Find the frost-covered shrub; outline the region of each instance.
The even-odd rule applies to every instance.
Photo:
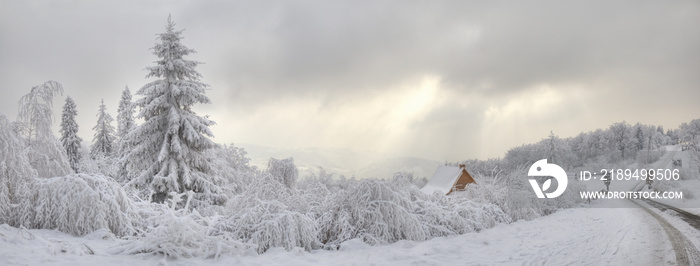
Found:
[[[332,173],[327,172],[324,168],[318,166],[319,172],[317,176],[314,172],[302,179],[297,182],[297,187],[301,190],[305,190],[308,186],[317,184],[321,184],[325,186],[330,192],[334,193],[338,191],[346,189],[351,181],[354,181],[354,177],[351,179],[347,179],[345,176],[341,175],[337,177]]]
[[[307,214],[316,219],[324,212],[323,206],[333,195],[326,185],[321,183],[307,183],[302,190],[301,188],[297,191],[297,195],[302,198],[299,202],[305,202],[307,206],[300,206],[305,208]]]
[[[222,180],[222,187],[225,193],[232,197],[235,194],[240,194],[252,181],[257,173],[257,169],[249,164],[250,159],[245,157],[246,153],[244,149],[236,147],[232,145],[219,145],[204,152],[211,166],[210,175],[217,176]]]
[[[18,224],[28,228],[35,228],[54,229],[77,236],[81,236],[102,228],[107,228],[117,235],[122,236],[134,234],[134,224],[139,218],[132,201],[128,198],[121,186],[110,178],[99,175],[74,174],[67,176],[44,179],[36,179],[30,199],[20,204],[20,217]]]
[[[58,139],[52,135],[44,139],[35,139],[30,141],[29,148],[29,159],[32,166],[37,172],[39,177],[49,177],[64,176],[73,173],[73,169],[71,168],[65,151]]]
[[[527,173],[523,167],[517,169],[505,174],[504,179],[495,184],[507,187],[506,193],[501,199],[495,202],[511,217],[513,221],[522,220],[530,220],[553,213],[560,209],[573,207],[582,202],[579,192],[585,187],[575,179],[570,179],[566,191],[560,196],[553,199],[540,199],[535,196],[529,183],[528,182]]]
[[[398,182],[409,183],[414,185],[419,188],[423,187],[428,183],[428,179],[425,177],[420,178],[416,178],[412,172],[396,172],[393,177],[393,182]]]
[[[365,179],[352,183],[348,189],[340,192],[329,201],[324,214],[320,217],[319,222],[321,228],[320,239],[326,246],[331,248],[345,241],[355,238],[360,238],[364,241],[371,244],[390,243],[405,239],[421,241],[430,238],[424,229],[419,218],[411,212],[414,206],[409,197],[392,189],[390,184],[385,181],[370,179]]]
[[[101,153],[97,153],[93,156],[84,156],[78,164],[78,168],[80,173],[82,173],[112,177],[116,176],[117,170],[117,159],[113,157],[105,155]]]
[[[311,207],[321,203],[308,204],[305,197],[306,193],[300,193],[288,187],[278,179],[266,173],[254,180],[243,193],[231,199],[226,206],[227,215],[218,228],[229,233],[246,243],[256,245],[256,251],[261,253],[272,247],[282,247],[289,250],[295,247],[301,247],[307,250],[321,247],[317,238],[318,232],[317,224],[313,217],[306,215]]]
[[[28,196],[33,179],[37,176],[37,172],[31,167],[24,140],[17,132],[16,124],[12,123],[2,114],[0,114],[0,223],[16,224],[18,217],[12,209],[15,204],[25,201]]]
[[[409,176],[399,173],[390,181],[371,179],[348,181],[348,188],[329,193],[323,204],[318,208],[319,240],[323,243],[325,248],[334,249],[346,241],[357,238],[369,244],[391,243],[401,240],[423,241],[434,237],[460,234],[477,231],[492,227],[499,223],[508,223],[512,219],[490,198],[476,198],[480,195],[493,194],[490,190],[495,186],[488,187],[477,193],[454,193],[448,196],[438,194],[428,195],[422,192],[413,183]],[[474,190],[477,186],[470,186],[468,190]],[[496,190],[501,193],[505,188]],[[311,186],[305,185],[307,189]]]
[[[266,201],[254,198],[245,198],[240,197],[233,199],[239,202],[235,208],[238,208],[228,216],[226,221],[222,221],[219,228],[224,231],[229,232],[238,239],[240,239],[246,243],[255,245],[257,253],[263,253],[268,249],[274,247],[282,247],[289,251],[295,247],[299,247],[309,250],[319,248],[320,244],[317,238],[318,232],[316,221],[302,213],[296,211],[290,210],[287,206],[276,200],[272,200]]]
[[[294,163],[294,158],[288,158],[279,160],[274,158],[270,158],[268,162],[268,167],[267,171],[274,177],[278,179],[288,187],[293,188],[297,180],[298,176],[298,171]]]
[[[402,191],[417,205],[414,210],[431,237],[443,236],[473,232],[492,227],[499,223],[511,223],[510,217],[502,211],[494,199],[499,199],[504,193],[505,188],[493,185],[489,182],[481,182],[477,184],[470,184],[466,190],[446,196],[438,194],[427,195],[410,183],[393,181],[397,190]]]
[[[224,254],[239,255],[247,253],[250,247],[235,240],[229,233],[215,228],[219,221],[220,216],[201,216],[195,208],[191,211],[187,208],[176,209],[184,195],[171,193],[170,207],[162,204],[149,204],[150,212],[146,220],[147,228],[139,236],[124,244],[112,248],[110,252],[121,254],[137,254],[141,253],[154,254],[161,254],[175,259],[196,257],[205,258],[216,258]],[[188,199],[192,199],[191,195]]]

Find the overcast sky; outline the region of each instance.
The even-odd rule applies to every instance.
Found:
[[[153,79],[145,79],[145,69],[157,59],[149,50],[156,42],[156,34],[164,31],[168,13],[184,32],[183,44],[199,52],[187,58],[205,62],[197,68],[211,88],[207,93],[213,104],[195,107],[199,115],[210,115],[219,124],[212,128],[217,143],[247,143],[284,148],[321,147],[376,151],[443,161],[503,156],[508,148],[541,140],[551,131],[564,138],[624,120],[673,128],[700,116],[700,1],[689,1],[469,1],[113,1],[0,1],[0,112],[14,119],[19,98],[33,87],[51,79],[60,82],[78,106],[81,137],[90,142],[101,97],[115,119],[119,97],[126,84],[134,92]],[[66,97],[54,101],[57,121]]]

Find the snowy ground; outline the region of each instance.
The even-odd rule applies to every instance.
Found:
[[[213,259],[164,260],[159,256],[148,255],[140,256],[110,255],[110,248],[122,242],[101,231],[81,238],[74,237],[52,230],[21,230],[4,225],[0,227],[0,264],[23,265],[107,265],[144,264],[194,265],[201,264],[290,265],[467,265],[503,264],[550,265],[573,264],[595,265],[599,264],[614,265],[667,264],[675,261],[674,253],[663,231],[655,220],[640,208],[618,208],[632,206],[628,201],[600,201],[593,204],[600,208],[590,208],[586,207],[569,209],[532,221],[521,221],[510,224],[505,224],[480,232],[451,237],[442,237],[423,242],[402,241],[384,246],[368,246],[359,241],[348,241],[340,251],[321,251],[306,252],[298,250],[289,252],[275,248],[261,255],[252,254],[234,257],[229,256]]]

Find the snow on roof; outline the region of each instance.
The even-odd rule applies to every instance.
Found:
[[[435,172],[427,184],[420,190],[427,194],[431,194],[437,191],[443,194],[448,194],[460,176],[462,171],[459,167],[449,166],[438,166]]]

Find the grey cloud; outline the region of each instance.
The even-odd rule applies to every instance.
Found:
[[[700,43],[695,25],[699,25],[698,4],[693,2],[662,3],[658,2],[599,1],[574,3],[557,1],[498,3],[389,1],[358,4],[345,2],[286,2],[275,8],[254,7],[252,12],[241,5],[199,6],[198,12],[213,12],[216,23],[231,25],[232,30],[224,32],[222,45],[231,47],[227,55],[208,61],[229,71],[227,84],[240,84],[246,92],[242,94],[261,101],[270,94],[285,95],[320,93],[332,98],[340,97],[370,88],[389,87],[407,77],[429,73],[442,76],[447,87],[467,92],[480,91],[493,97],[539,84],[592,83],[618,79],[615,72],[636,70],[643,72],[659,70],[660,66],[674,68],[682,73],[690,73],[697,69],[699,54],[693,52]],[[686,90],[698,81],[687,76],[679,85]],[[470,34],[471,29],[479,33],[472,42],[459,37]],[[641,75],[625,79],[647,79],[649,75]],[[678,83],[677,79],[663,76],[659,78]]]

